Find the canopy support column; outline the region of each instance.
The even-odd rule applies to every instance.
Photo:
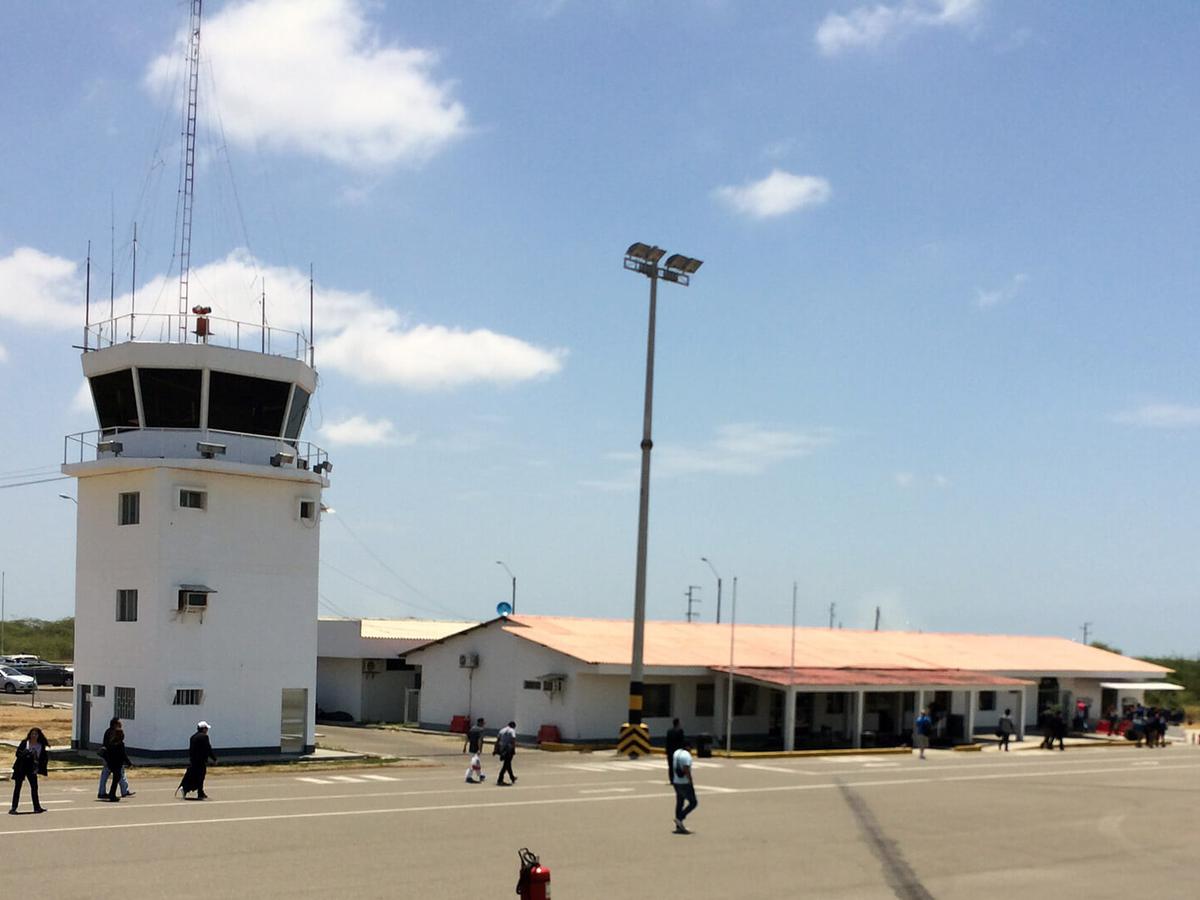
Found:
[[[796,704],[796,691],[794,685],[787,685],[784,690],[785,697],[783,746],[784,750],[789,752],[795,750]]]
[[[862,737],[864,717],[864,704],[865,690],[859,690],[854,693],[855,700],[853,746],[857,749],[862,747]]]
[[[968,743],[972,743],[975,729],[975,717],[977,705],[977,690],[968,688],[967,693],[967,713],[965,718],[966,728],[965,738]]]

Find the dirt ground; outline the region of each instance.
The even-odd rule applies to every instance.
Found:
[[[68,709],[58,709],[6,704],[0,704],[0,740],[23,740],[31,727],[40,727],[52,746],[58,748],[69,747],[71,740],[72,711]],[[244,765],[214,766],[209,769],[210,776],[242,774],[253,772],[263,773],[284,768],[302,768],[306,771],[321,771],[350,768],[368,768],[381,765],[396,766],[427,766],[427,762],[415,760],[389,760],[385,762],[369,759],[329,760],[318,762],[286,761],[253,766]],[[96,768],[80,767],[78,762],[64,764],[65,768],[52,761],[51,773],[54,777],[69,780],[97,778]],[[161,776],[180,776],[181,767],[134,767],[137,774],[144,777]],[[0,778],[5,778],[10,759],[0,746]],[[94,766],[99,766],[99,759],[94,759]]]
[[[40,727],[52,747],[70,746],[71,737],[72,711],[68,709],[58,709],[26,706],[11,704],[2,704],[0,708],[0,739],[11,740],[19,740],[24,739],[31,727]]]

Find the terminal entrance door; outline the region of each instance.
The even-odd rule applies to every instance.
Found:
[[[280,747],[281,753],[304,753],[307,727],[307,689],[283,689],[281,707],[281,736]]]
[[[77,697],[76,702],[78,729],[75,745],[76,749],[87,749],[90,741],[91,684],[78,685],[76,691]]]

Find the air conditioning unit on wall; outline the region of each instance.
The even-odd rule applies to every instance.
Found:
[[[476,668],[479,664],[479,657],[478,653],[464,653],[459,655],[459,664],[460,668]]]
[[[382,670],[383,666],[379,660],[371,659],[364,659],[362,662],[362,670],[363,674],[374,674]]]

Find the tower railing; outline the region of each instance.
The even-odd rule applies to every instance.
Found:
[[[312,365],[313,359],[311,340],[300,332],[204,314],[132,313],[90,323],[85,329],[84,346],[85,350],[99,350],[119,344],[134,342],[149,343],[187,343],[206,344],[297,359]]]
[[[123,457],[138,459],[219,459],[223,461],[329,473],[331,467],[327,451],[308,441],[215,429],[141,428],[131,426],[127,427],[98,429],[65,435],[63,465]]]

